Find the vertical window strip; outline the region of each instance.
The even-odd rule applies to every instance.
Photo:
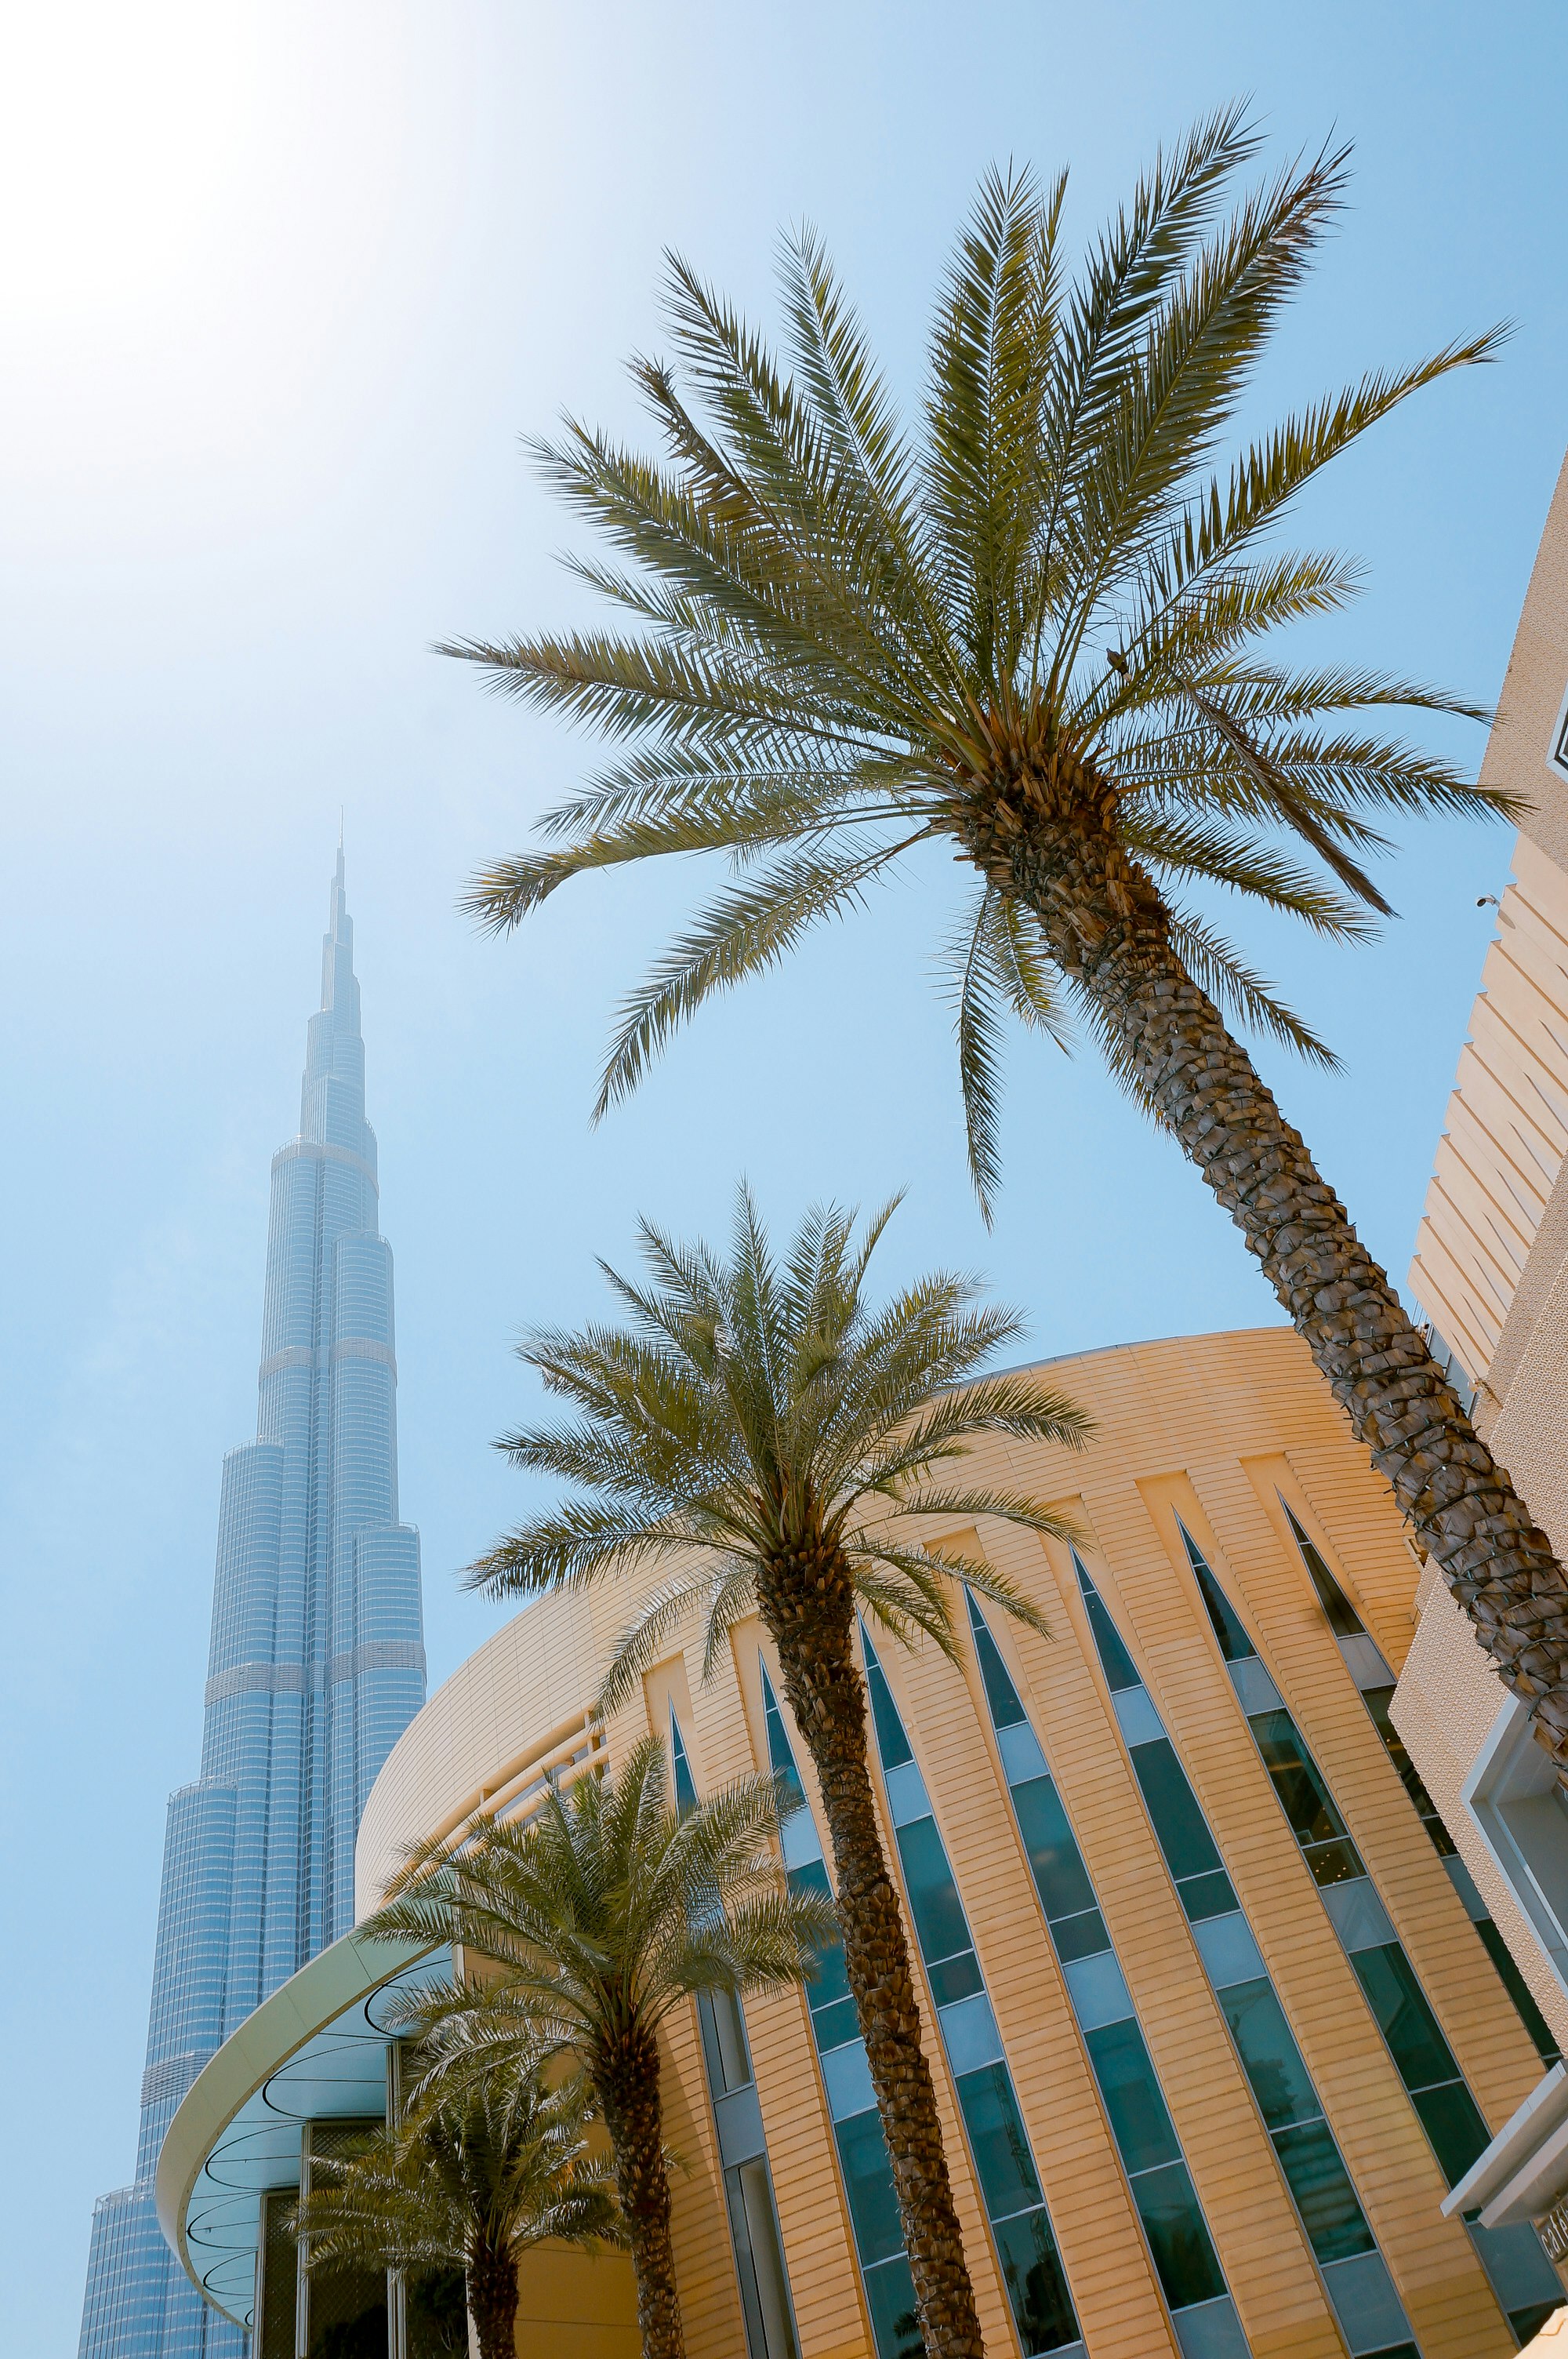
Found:
[[[1317,1764],[1246,1629],[1194,1538],[1178,1516],[1178,1529],[1236,1696],[1276,1795],[1448,2187],[1461,2180],[1490,2141],[1486,2122]],[[1563,2299],[1561,2285],[1532,2226],[1491,2232],[1467,2221],[1476,2250],[1500,2306],[1522,2343],[1535,2332]]]
[[[907,1902],[1021,2345],[1025,2354],[1082,2353],[1082,2340],[1011,2072],[946,1851],[904,1727],[863,1622],[860,1636],[876,1745],[903,1873]]]
[[[1103,1601],[1075,1549],[1072,1562],[1120,1732],[1158,1844],[1193,1930],[1195,1940],[1352,2359],[1418,2359],[1418,2346],[1275,1988],[1183,1765]]]
[[[704,1990],[697,1997],[701,2048],[718,2145],[749,2359],[798,2359],[798,2346],[772,2179],[741,2002],[736,1994]],[[684,1813],[697,1807],[698,1796],[683,1733],[672,1706],[668,1724],[676,1811]]]
[[[818,1951],[818,1973],[805,1994],[845,2188],[853,2241],[879,2359],[923,2359],[912,2274],[904,2248],[894,2183],[839,1941]],[[826,1864],[780,1705],[764,1664],[759,1661],[770,1767],[793,1805],[782,1829],[782,1850],[790,1887],[831,1893]]]
[[[1347,1669],[1391,1764],[1437,1853],[1542,2062],[1549,2067],[1561,2060],[1561,2049],[1430,1797],[1390,1717],[1396,1677],[1356,1609],[1281,1492],[1277,1494],[1305,1568]]]
[[[964,1592],[979,1668],[1013,1811],[1063,1977],[1184,2359],[1245,2359],[1249,2352],[1195,2189],[1076,1839],[1038,1737],[972,1593]]]

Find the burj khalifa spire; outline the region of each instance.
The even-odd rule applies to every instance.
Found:
[[[320,1008],[309,1020],[298,1133],[273,1158],[256,1436],[223,1462],[200,1777],[169,1798],[135,2180],[96,2204],[78,2359],[239,2359],[244,2338],[200,2301],[164,2243],[153,2210],[153,2180],[167,2124],[202,2064],[263,1999],[352,1923],[354,1841],[365,1797],[393,1743],[425,1700],[418,1531],[398,1520],[392,1249],[379,1233],[376,1141],[365,1115],[360,999],[340,847],[324,943]]]

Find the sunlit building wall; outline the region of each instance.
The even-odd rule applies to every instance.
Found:
[[[1418,1570],[1391,1503],[1292,1332],[1271,1330],[1122,1347],[1053,1364],[1051,1375],[1098,1424],[1086,1453],[997,1441],[976,1452],[979,1478],[1023,1485],[1076,1519],[1076,1549],[989,1523],[972,1539],[1044,1610],[1048,1641],[959,1596],[957,1663],[867,1634],[874,1783],[906,1914],[927,2048],[988,2352],[1076,2359],[1502,2359],[1560,2305],[1561,2284],[1529,2224],[1498,2234],[1443,2213],[1447,2192],[1538,2081],[1546,2027],[1498,1972],[1386,1713],[1411,1639]],[[836,1953],[809,1988],[676,2015],[665,2043],[676,2266],[693,2359],[914,2359],[909,2280],[868,2073]],[[440,1689],[395,1745],[367,1804],[357,1853],[362,1917],[411,1836],[457,1835],[478,1809],[526,1811],[546,1777],[589,1776],[649,1730],[666,1746],[677,1797],[770,1765],[805,1798],[784,1832],[783,1865],[794,1881],[827,1881],[831,1855],[810,1770],[765,1634],[742,1625],[707,1684],[695,1627],[645,1677],[641,1696],[600,1727],[592,1710],[599,1677],[649,1574],[524,1611]],[[260,2203],[243,2176],[280,2087],[266,2046],[226,2049],[189,2095],[166,2147],[159,2211],[189,2260],[236,2319],[254,2316]],[[517,2346],[536,2359],[633,2359],[635,2331],[623,2261],[538,2254],[529,2263]],[[301,2130],[275,2128],[264,2173],[275,2188],[298,2169]],[[308,2045],[295,2056],[298,2113],[325,2101]],[[297,2040],[315,1978],[327,1958],[300,1976],[287,2040]],[[347,1942],[343,1972],[391,1973]]]

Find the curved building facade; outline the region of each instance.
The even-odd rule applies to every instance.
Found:
[[[1464,1865],[1431,1834],[1429,1805],[1387,1713],[1411,1638],[1419,1571],[1391,1504],[1292,1332],[1270,1330],[1127,1346],[1053,1364],[1052,1378],[1092,1411],[1098,1430],[1085,1453],[997,1440],[977,1450],[977,1470],[1066,1508],[1082,1535],[1076,1549],[998,1524],[968,1535],[1045,1611],[1049,1641],[961,1596],[958,1663],[864,1638],[876,1784],[916,1965],[925,2031],[988,2350],[1065,2359],[1499,2359],[1535,2333],[1563,2297],[1534,2230],[1444,2215],[1444,2200],[1538,2080],[1549,2028],[1487,1944]],[[812,1987],[677,2016],[666,2039],[668,2137],[687,2163],[674,2188],[676,2262],[692,2359],[914,2359],[918,2348],[890,2176],[840,1962],[829,1954]],[[412,1837],[459,1833],[477,1810],[524,1810],[545,1777],[589,1775],[650,1729],[667,1745],[677,1793],[699,1792],[767,1764],[800,1788],[782,1863],[793,1879],[825,1882],[831,1855],[809,1768],[761,1625],[743,1624],[706,1685],[694,1628],[607,1724],[593,1713],[598,1677],[636,1601],[630,1582],[529,1606],[443,1686],[395,1744],[367,1801],[357,1846],[362,1915]],[[266,2244],[266,2199],[297,2180],[309,2123],[264,2158],[247,2138],[270,2085],[330,2028],[315,2003],[248,2049],[232,2041],[195,2083],[171,2129],[157,2185],[160,2217],[192,2273],[237,2321],[264,2317],[257,2359],[314,2348],[289,2256]],[[636,2342],[623,2262],[541,2256],[518,2342],[541,2359],[629,2359]],[[365,1988],[403,1961],[350,1942]],[[289,2346],[266,2339],[287,2286]],[[393,2316],[390,2346],[418,2354]]]
[[[365,1117],[363,1046],[341,850],[331,889],[319,1010],[309,1020],[299,1131],[273,1158],[256,1440],[228,1453],[222,1473],[200,1777],[169,1799],[135,2180],[95,2206],[79,2359],[208,2359],[243,2349],[235,2329],[195,2296],[158,2234],[151,2191],[159,2153],[174,2109],[210,2058],[263,2000],[353,1923],[352,1854],[361,1811],[379,1769],[425,1696],[418,1532],[398,1520],[392,1251],[378,1231],[376,1140]]]

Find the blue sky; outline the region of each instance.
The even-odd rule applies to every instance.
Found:
[[[1,574],[6,850],[0,943],[8,1110],[0,1464],[8,2081],[0,2217],[10,2346],[43,2355],[74,2352],[92,2199],[130,2173],[166,1791],[195,1772],[220,1458],[252,1431],[268,1156],[290,1129],[341,805],[388,1231],[397,1255],[404,1513],[423,1526],[432,1670],[444,1676],[496,1621],[452,1576],[524,1498],[488,1441],[527,1399],[509,1343],[519,1324],[596,1308],[595,1253],[621,1254],[640,1208],[682,1229],[718,1223],[742,1169],[781,1223],[819,1192],[871,1202],[907,1184],[886,1276],[942,1259],[979,1266],[1025,1309],[1041,1353],[1276,1316],[1233,1231],[1093,1064],[1021,1043],[1011,1060],[1006,1191],[988,1238],[965,1182],[949,1030],[927,970],[944,905],[914,886],[692,1030],[632,1106],[589,1133],[590,1082],[613,1004],[687,897],[687,879],[650,876],[567,895],[512,945],[480,941],[454,908],[462,878],[584,770],[585,744],[485,697],[432,638],[553,625],[580,610],[553,556],[566,534],[516,450],[562,408],[630,427],[623,357],[656,345],[659,253],[671,243],[763,317],[778,227],[808,217],[827,235],[900,388],[913,395],[934,279],[979,171],[995,158],[1074,166],[1071,222],[1081,234],[1197,113],[1249,93],[1274,161],[1333,135],[1357,143],[1353,201],[1259,392],[1258,412],[1506,315],[1519,324],[1503,361],[1413,405],[1321,488],[1300,530],[1358,550],[1368,586],[1331,642],[1347,654],[1495,694],[1563,442],[1566,16],[1559,6],[1183,5],[678,5],[150,4],[63,6],[6,29],[0,93]],[[1376,1249],[1402,1278],[1454,1060],[1509,852],[1504,833],[1447,826],[1412,838],[1391,877],[1401,917],[1375,950],[1334,954],[1260,927],[1247,938],[1346,1058],[1332,1082],[1265,1061]]]

